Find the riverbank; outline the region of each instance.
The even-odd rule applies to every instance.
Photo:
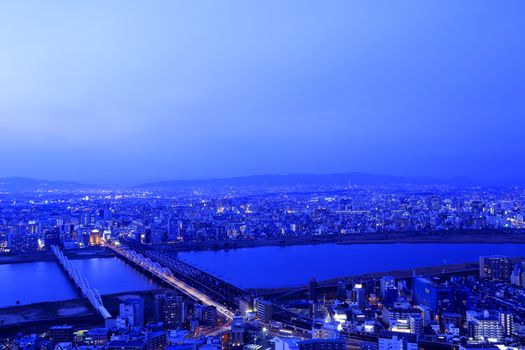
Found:
[[[31,254],[15,255],[0,255],[0,265],[4,264],[27,263],[42,261],[52,261],[57,260],[50,250],[43,250]],[[70,259],[80,259],[99,258],[112,257],[117,256],[112,251],[104,247],[86,247],[88,248],[83,248],[64,250],[64,254]]]
[[[32,331],[44,327],[44,330],[53,325],[57,325],[75,322],[83,322],[83,319],[90,322],[98,316],[86,299],[74,299],[72,300],[53,302],[46,302],[20,306],[16,306],[0,309],[0,334],[5,335],[24,329]]]
[[[467,263],[442,265],[422,267],[413,269],[393,270],[348,276],[344,276],[318,281],[318,288],[336,288],[339,281],[343,280],[348,283],[363,281],[364,280],[379,279],[385,276],[391,276],[397,279],[404,279],[412,277],[414,274],[421,277],[430,276],[463,275],[468,274],[475,275],[479,275],[479,262],[471,262]],[[288,293],[292,291],[298,292],[302,290],[307,290],[308,285],[298,287],[276,288],[263,288],[251,289],[256,295],[263,296],[277,295],[283,293]],[[510,260],[514,264],[525,261],[525,257],[513,258]]]
[[[50,261],[55,260],[54,255],[49,251],[36,252],[36,253],[20,255],[0,255],[0,265],[7,264],[24,263],[28,263],[40,261]]]
[[[117,255],[113,251],[105,247],[89,247],[85,248],[73,249],[63,250],[64,254],[70,259],[80,259],[101,258],[105,258],[114,257]]]
[[[448,231],[407,232],[369,233],[328,235],[301,237],[293,237],[262,239],[217,241],[164,243],[155,245],[155,248],[165,252],[199,251],[205,250],[225,250],[256,247],[267,246],[281,246],[308,245],[328,243],[347,244],[367,244],[422,243],[508,243],[525,244],[525,230],[484,230]]]
[[[81,328],[104,327],[104,320],[92,307],[87,299],[79,298],[64,301],[37,303],[28,305],[8,307],[0,309],[0,337],[16,335],[18,332],[35,333],[46,331],[50,327],[54,325],[70,324],[75,326],[75,328]],[[144,298],[145,302],[145,315],[147,319],[152,319],[154,310],[153,305],[153,295],[159,291],[139,291],[114,294],[102,296],[103,302],[110,313],[115,316],[119,314],[119,304],[129,298]]]

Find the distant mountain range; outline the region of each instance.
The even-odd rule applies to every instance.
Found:
[[[513,178],[489,180],[481,180],[464,177],[447,178],[431,177],[412,177],[370,174],[366,173],[353,172],[349,173],[326,174],[322,175],[318,174],[259,175],[238,177],[189,180],[179,180],[144,183],[133,187],[140,189],[162,189],[192,187],[231,187],[250,186],[271,187],[284,186],[288,187],[313,186],[340,186],[355,185],[372,186],[409,184],[414,185],[446,185],[462,187],[471,186],[525,186],[525,178]],[[53,181],[36,179],[24,177],[11,177],[9,178],[0,178],[0,190],[49,189],[68,190],[98,188],[105,188],[109,186],[90,185],[72,181]],[[117,186],[122,188],[127,186]]]
[[[76,189],[90,187],[90,186],[76,182],[70,181],[54,181],[44,180],[22,177],[12,177],[8,178],[0,178],[0,189],[20,190],[23,189],[65,189],[63,190],[72,189]]]
[[[399,185],[403,184],[424,185],[440,185],[469,186],[484,185],[482,181],[464,177],[450,178],[408,177],[385,175],[378,175],[353,172],[355,173],[346,173],[319,175],[313,174],[264,175],[259,175],[239,177],[195,180],[181,180],[154,182],[142,184],[136,187],[143,188],[171,188],[180,187],[203,186],[217,187],[230,186],[321,186],[343,186],[351,184],[360,185]]]

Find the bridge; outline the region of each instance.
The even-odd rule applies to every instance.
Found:
[[[104,319],[110,318],[112,316],[108,311],[103,304],[101,297],[98,291],[90,286],[89,282],[80,272],[70,261],[63,253],[61,249],[54,245],[50,247],[52,251],[58,260],[61,266],[65,271],[73,282],[77,288],[79,288],[82,294],[85,298],[89,300],[92,305],[99,313]]]
[[[204,293],[185,282],[175,277],[171,269],[163,266],[140,253],[122,246],[107,244],[106,246],[122,257],[130,261],[144,269],[191,298],[206,305],[214,306],[219,314],[220,314],[230,321],[234,318],[234,313],[225,306]]]
[[[198,295],[197,299],[202,301],[206,296],[207,303],[211,306],[210,301],[214,301],[214,305],[220,305],[221,309],[226,310],[230,310],[228,314],[228,319],[234,315],[234,311],[238,309],[239,298],[251,299],[252,295],[246,291],[235,286],[219,278],[201,270],[165,253],[131,241],[124,242],[129,249],[122,246],[108,246],[113,250],[117,249],[123,253],[128,254],[127,259],[131,256],[135,257],[134,263],[141,262],[140,267],[148,266],[152,267],[155,266],[157,271],[163,271],[179,285],[184,286],[183,292],[191,290],[191,297]],[[310,317],[298,314],[278,304],[272,303],[272,319],[281,322],[286,328],[303,333],[307,333],[311,332],[313,321]],[[146,269],[159,277],[178,289],[179,287],[163,278],[162,274],[156,273],[149,269]]]
[[[174,257],[159,251],[131,241],[126,241],[126,245],[139,252],[146,257],[167,267],[171,270],[174,277],[180,280],[211,297],[214,300],[225,305],[234,310],[238,308],[238,300],[241,298],[249,298],[250,294],[243,290],[222,279],[212,275],[180,260]]]

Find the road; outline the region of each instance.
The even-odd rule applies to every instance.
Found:
[[[155,263],[132,250],[109,244],[105,245],[115,252],[147,270],[173,287],[195,300],[201,302],[206,305],[214,306],[219,314],[223,315],[227,320],[232,320],[235,314],[223,305],[213,300],[203,293],[185,283],[180,280],[173,277],[167,268],[161,266],[157,263]]]

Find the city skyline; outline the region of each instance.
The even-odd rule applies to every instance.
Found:
[[[157,0],[153,2],[123,0],[78,2],[32,0],[0,3],[0,264],[0,349],[27,350],[525,350],[525,161],[525,96],[525,4],[524,0],[356,1],[273,0],[261,1],[222,0],[214,2]]]
[[[525,27],[521,17],[525,4],[511,1],[505,4],[447,1],[427,4],[382,2],[380,6],[358,3],[336,2],[329,6],[308,2],[249,4],[224,2],[200,8],[197,4],[177,4],[162,2],[156,5],[92,2],[88,4],[4,4],[0,16],[0,33],[4,54],[0,60],[3,83],[0,89],[0,120],[3,133],[0,143],[1,178],[16,176],[106,184],[130,184],[162,180],[218,178],[265,174],[362,172],[403,176],[468,177],[486,179],[521,176],[525,167],[519,160],[525,149],[521,133],[524,126],[523,106],[525,44],[519,38]]]

